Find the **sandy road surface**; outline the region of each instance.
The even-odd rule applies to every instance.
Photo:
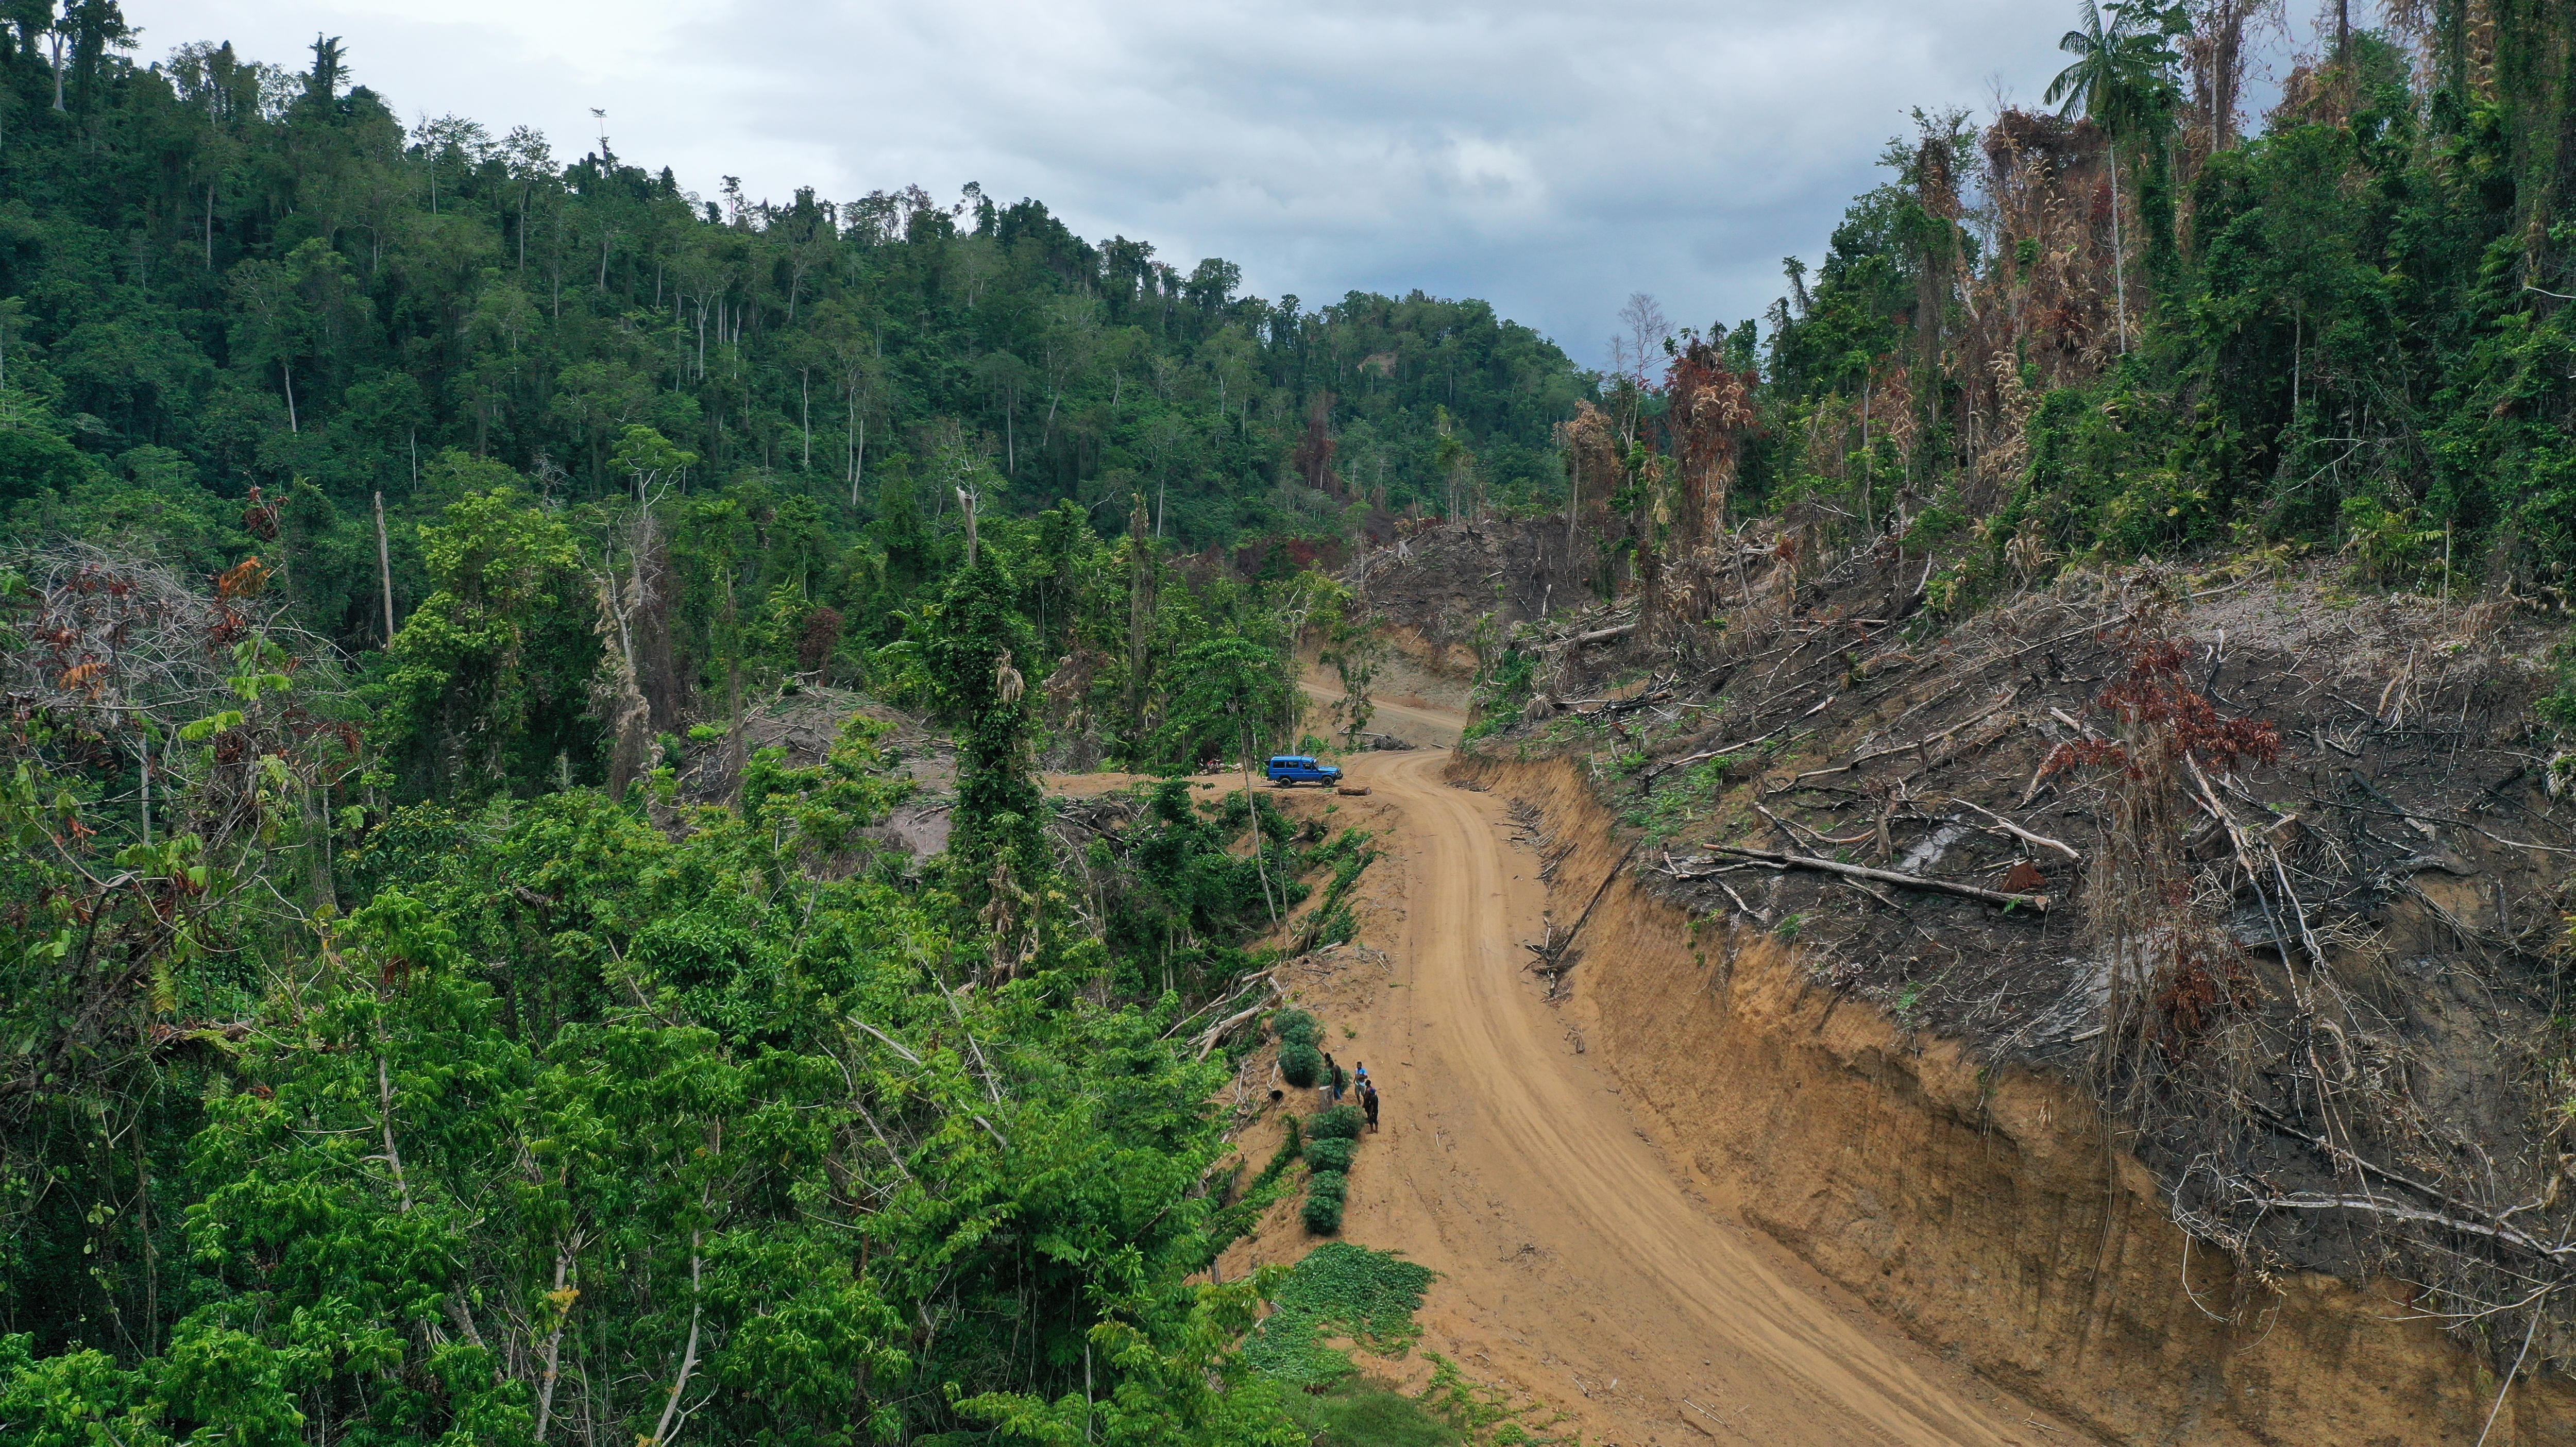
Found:
[[[1390,733],[1411,743],[1445,748],[1459,743],[1465,719],[1463,715],[1443,710],[1402,704],[1374,699],[1372,722],[1378,731]],[[1300,680],[1300,687],[1314,704],[1330,705],[1346,696],[1335,684],[1310,676]]]
[[[1936,1359],[1768,1242],[1692,1199],[1632,1122],[1611,1078],[1570,1047],[1563,1017],[1543,1001],[1523,966],[1546,899],[1531,857],[1509,843],[1505,800],[1443,783],[1444,752],[1354,757],[1353,780],[1371,784],[1393,833],[1385,911],[1371,934],[1395,959],[1395,974],[1357,1014],[1358,1039],[1343,1049],[1367,1062],[1387,1101],[1385,1132],[1367,1140],[1353,1174],[1347,1236],[1405,1254],[1443,1273],[1423,1313],[1430,1348],[1452,1353],[1472,1376],[1507,1384],[1564,1411],[1592,1443],[2074,1443],[2085,1436],[2057,1422],[2036,1429],[2029,1409]]]

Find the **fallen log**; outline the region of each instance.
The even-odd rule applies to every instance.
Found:
[[[1230,1032],[1273,1007],[1275,1003],[1285,997],[1285,985],[1276,978],[1275,969],[1267,972],[1269,988],[1253,1005],[1212,1025],[1193,1042],[1196,1047],[1194,1059],[1203,1061]]]
[[[1711,845],[1715,852],[1756,860],[1779,867],[1804,868],[1848,877],[1955,895],[2007,907],[2020,907],[2045,912],[2052,904],[2047,896],[1996,891],[1966,884],[1905,874],[1897,871],[1847,864],[1826,859],[1725,845]],[[1676,879],[1698,879],[1716,872],[1691,873],[1688,866],[1695,861],[1685,861],[1678,865],[1668,865],[1662,872]]]
[[[2035,846],[2044,847],[2061,853],[2071,861],[2080,862],[2082,857],[2078,850],[2062,841],[2030,831],[1998,813],[1964,798],[1955,801],[1994,819],[2001,828],[2015,837]]]
[[[1635,622],[1631,622],[1577,634],[1542,645],[1544,649],[1550,650],[1569,647],[1578,648],[1615,640],[1633,633],[1637,626]]]
[[[1345,784],[1335,786],[1336,795],[1351,797],[1362,797],[1370,795],[1370,786]]]

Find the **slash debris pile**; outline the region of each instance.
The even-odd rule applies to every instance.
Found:
[[[2576,846],[2575,764],[2537,713],[2561,629],[2507,597],[2468,603],[2360,592],[2334,565],[2298,567],[2276,552],[2192,576],[2152,568],[2074,574],[1951,628],[1921,608],[1930,565],[1887,544],[1802,577],[1792,533],[1746,540],[1747,574],[1714,624],[1633,628],[1602,614],[1525,632],[1487,677],[1486,715],[1514,720],[1487,749],[1580,756],[1635,835],[1631,858],[1688,907],[1796,942],[1821,986],[1878,1002],[1903,1024],[2087,1086],[2164,1185],[2177,1223],[2240,1261],[2238,1299],[2200,1301],[2213,1314],[2259,1319],[2266,1282],[2293,1268],[2409,1284],[2412,1309],[2562,1368],[2576,1357],[2575,1041],[2561,1019]]]

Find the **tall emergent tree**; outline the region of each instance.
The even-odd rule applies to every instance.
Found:
[[[2043,100],[2071,112],[2078,109],[2104,131],[2109,143],[2116,305],[2121,352],[2129,351],[2129,317],[2125,281],[2125,255],[2119,187],[2121,139],[2144,142],[2162,157],[2162,141],[2178,91],[2172,72],[2180,57],[2167,44],[2171,36],[2190,29],[2184,4],[2158,4],[2153,0],[2081,0],[2081,25],[2062,36],[2058,48],[2078,58],[2052,81]]]

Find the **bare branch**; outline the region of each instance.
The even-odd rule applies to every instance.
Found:
[[[2053,902],[2045,896],[1997,891],[1967,884],[1908,875],[1895,871],[1852,865],[1824,859],[1725,845],[1710,845],[1718,853],[1759,860],[1784,867],[1795,867],[1964,897],[2003,906],[2046,911]],[[1675,879],[1698,879],[1717,871],[1693,867],[1708,863],[1704,860],[1668,861],[1662,872]]]

